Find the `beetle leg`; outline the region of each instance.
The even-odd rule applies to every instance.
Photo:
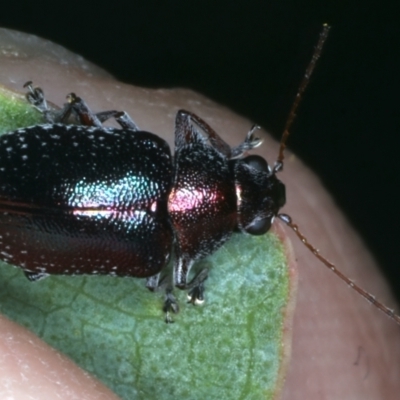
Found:
[[[70,107],[70,111],[67,104],[64,109],[68,109],[68,114],[72,111],[79,121],[81,125],[87,126],[91,126],[102,127],[102,124],[98,117],[92,112],[84,101],[74,93],[67,94],[67,99]],[[64,116],[61,120],[64,121]]]
[[[109,119],[114,118],[122,128],[126,129],[130,129],[135,131],[139,131],[140,129],[130,116],[124,111],[119,111],[113,110],[105,111],[94,114],[89,108],[84,101],[73,93],[72,93],[67,96],[71,108],[78,118],[82,125],[89,126],[96,126],[101,127],[103,122],[107,121]]]
[[[197,125],[206,135],[211,145],[227,158],[231,158],[231,148],[209,125],[202,119],[196,115],[188,111],[183,110],[179,110],[176,116],[175,127],[175,144],[177,148],[181,144],[186,144],[190,143],[193,139],[193,124]]]
[[[89,126],[94,126],[101,127],[103,122],[111,118],[115,118],[121,127],[127,129],[131,129],[135,131],[139,131],[140,130],[136,123],[132,119],[126,112],[113,110],[100,112],[95,114],[91,111],[85,102],[79,97],[74,94],[76,93],[70,93],[67,97],[68,101],[71,106],[72,110],[76,115],[82,125]]]
[[[199,127],[206,135],[211,145],[229,159],[241,158],[246,152],[255,148],[261,145],[262,140],[254,135],[254,132],[261,128],[256,125],[252,126],[246,136],[245,140],[239,145],[233,148],[230,147],[206,122],[196,115],[188,111],[182,110],[177,112],[175,129],[176,145],[177,145],[183,141],[187,143],[192,140],[193,130],[192,132],[193,123]]]
[[[165,320],[166,323],[172,323],[174,322],[171,317],[171,313],[179,313],[179,306],[177,301],[175,297],[172,292],[172,289],[170,285],[167,281],[167,275],[160,281],[160,273],[159,273],[146,279],[146,287],[153,292],[157,291],[161,289],[165,289],[165,297],[164,301],[163,310],[166,315]]]
[[[193,304],[200,304],[204,302],[204,283],[208,276],[208,269],[206,268],[202,269],[188,284],[187,279],[191,266],[193,265],[193,261],[188,259],[184,256],[177,260],[174,269],[174,282],[175,286],[182,290],[188,290],[188,294],[189,302]]]
[[[102,123],[111,118],[114,118],[119,124],[122,128],[127,129],[131,129],[135,131],[139,131],[140,130],[138,126],[137,125],[128,114],[124,111],[109,110],[111,111],[107,111],[96,113],[96,116]]]
[[[179,305],[174,295],[173,296],[171,285],[167,281],[167,276],[160,280],[161,272],[155,275],[147,278],[146,283],[146,287],[153,292],[158,291],[165,288],[165,297],[164,301],[163,310],[165,314],[165,323],[172,323],[174,322],[171,317],[171,313],[179,313]]]

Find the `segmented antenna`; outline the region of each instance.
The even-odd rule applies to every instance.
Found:
[[[386,306],[380,302],[372,295],[360,287],[351,280],[340,271],[336,267],[336,266],[320,254],[318,250],[308,242],[307,238],[301,233],[297,225],[293,223],[291,217],[285,214],[278,214],[278,216],[285,224],[291,228],[302,242],[313,254],[317,258],[327,267],[333,272],[342,280],[346,283],[363,297],[370,303],[376,307],[400,325],[400,317],[391,309]]]
[[[301,232],[290,216],[286,214],[278,214],[279,219],[292,229],[301,241],[313,254],[320,261],[343,281],[363,297],[370,303],[380,310],[390,318],[400,325],[400,317],[392,310],[379,301],[372,295],[360,287],[340,271],[336,267],[336,266],[320,254],[318,250],[314,246],[310,244],[305,236]],[[324,43],[328,35],[330,28],[327,24],[324,24],[323,29],[321,33],[316,47],[299,88],[292,106],[282,135],[278,157],[274,167],[274,173],[278,172],[283,168],[284,153],[286,146],[286,141],[290,134],[290,129],[295,118],[297,109],[303,94],[310,80],[310,77],[321,54]]]
[[[290,130],[296,115],[297,108],[301,101],[303,95],[309,83],[312,74],[316,64],[321,54],[323,47],[328,35],[330,28],[329,24],[324,24],[322,32],[320,34],[318,42],[316,46],[311,60],[308,66],[298,89],[296,96],[289,113],[284,129],[281,139],[279,153],[276,164],[275,170],[281,170],[283,166],[284,154],[287,139],[290,134]]]

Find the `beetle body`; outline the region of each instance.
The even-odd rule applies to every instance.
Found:
[[[103,274],[149,278],[147,285],[151,290],[157,288],[159,274],[169,261],[173,249],[175,254],[174,285],[182,289],[201,286],[206,276],[188,283],[188,275],[194,262],[218,249],[236,229],[255,234],[261,234],[268,230],[274,217],[284,202],[284,187],[264,159],[258,156],[243,157],[246,152],[260,143],[251,130],[243,143],[233,150],[200,118],[186,111],[178,112],[176,120],[175,153],[173,158],[166,142],[154,134],[140,131],[126,115],[116,117],[123,129],[104,128],[81,100],[74,96],[69,107],[88,126],[53,123],[25,128],[3,135],[0,139],[0,256],[4,261],[22,268],[32,281],[50,274]]]

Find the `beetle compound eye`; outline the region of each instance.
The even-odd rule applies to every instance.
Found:
[[[263,157],[256,155],[251,155],[244,158],[243,161],[248,165],[259,171],[269,172],[269,166],[267,162]]]
[[[272,221],[271,223],[271,218],[264,218],[262,219],[256,220],[252,222],[250,226],[246,227],[246,232],[253,235],[262,235],[266,233],[271,227]]]

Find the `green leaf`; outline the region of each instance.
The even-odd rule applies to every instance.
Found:
[[[186,293],[176,291],[181,310],[174,318],[175,324],[165,324],[162,309],[163,293],[150,293],[144,286],[144,280],[132,278],[117,278],[102,276],[53,276],[36,283],[28,282],[20,269],[15,269],[4,263],[0,263],[0,311],[33,331],[48,343],[68,355],[87,371],[91,372],[124,399],[272,399],[282,378],[283,330],[289,291],[288,267],[284,249],[279,239],[272,233],[259,237],[235,234],[227,244],[214,254],[196,265],[196,269],[206,266],[211,270],[206,284],[205,305],[195,307],[186,303]],[[15,112],[14,106],[1,107]]]
[[[3,133],[11,131],[21,127],[28,126],[40,123],[43,123],[43,119],[40,113],[36,110],[25,100],[24,96],[12,92],[1,86],[0,87],[0,133]]]

